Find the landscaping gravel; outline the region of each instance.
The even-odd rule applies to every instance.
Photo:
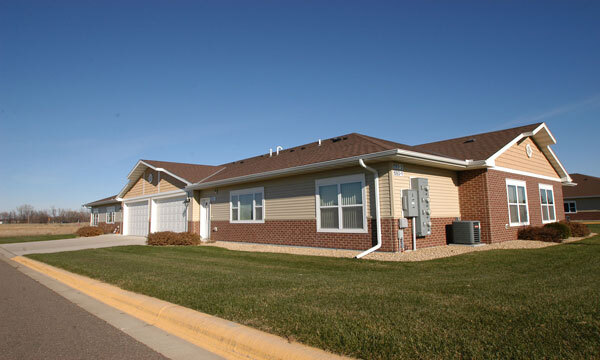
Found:
[[[415,251],[406,251],[402,253],[380,252],[374,252],[362,258],[364,259],[386,261],[422,261],[458,255],[476,251],[483,251],[499,249],[534,249],[557,245],[560,243],[547,242],[528,240],[514,240],[499,243],[476,246],[448,245],[443,246],[418,249]],[[235,242],[219,241],[214,243],[207,243],[203,246],[215,246],[238,251],[281,253],[303,255],[352,258],[361,252],[357,250],[334,249],[262,244]],[[565,243],[583,239],[585,237],[572,237],[561,242]],[[590,237],[596,235],[590,233]]]

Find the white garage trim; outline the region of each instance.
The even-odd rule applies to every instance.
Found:
[[[174,190],[172,191],[166,192],[153,194],[143,195],[135,197],[129,198],[120,198],[116,199],[119,201],[128,202],[129,203],[139,201],[145,199],[154,199],[166,197],[170,197],[178,195],[181,196],[188,195],[187,191],[181,190]]]

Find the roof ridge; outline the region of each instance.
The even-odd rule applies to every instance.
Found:
[[[388,147],[385,145],[380,143],[380,141],[387,141],[387,140],[375,138],[370,136],[358,133],[351,133],[366,140],[376,145],[381,146],[387,149]],[[400,143],[396,143],[394,144],[398,144]],[[404,146],[408,146],[410,145],[406,145]]]
[[[157,160],[141,159],[141,161],[148,162],[157,162],[174,164],[185,165],[197,166],[214,167],[218,167],[221,165],[217,165],[197,164],[191,163],[177,162],[169,161]]]
[[[519,126],[514,127],[506,129],[503,129],[479,133],[456,137],[447,139],[429,142],[416,145],[414,146],[418,147],[419,146],[433,144],[460,139],[478,136],[483,135],[494,134],[492,133],[503,132],[513,130],[521,128],[525,128],[534,126],[537,127],[544,123],[542,122],[538,122],[540,123],[535,123]]]

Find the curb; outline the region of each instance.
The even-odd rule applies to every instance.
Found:
[[[348,359],[319,349],[288,341],[283,338],[242,325],[144,295],[135,293],[83,276],[72,273],[25,257],[18,256],[10,259],[20,264],[37,271],[63,283],[87,295],[143,321],[228,359],[302,360],[315,359]]]

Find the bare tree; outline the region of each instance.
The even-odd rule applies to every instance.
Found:
[[[22,222],[28,221],[26,222],[30,224],[30,218],[34,210],[34,207],[28,204],[25,204],[20,206],[16,209],[19,216],[19,220]]]

